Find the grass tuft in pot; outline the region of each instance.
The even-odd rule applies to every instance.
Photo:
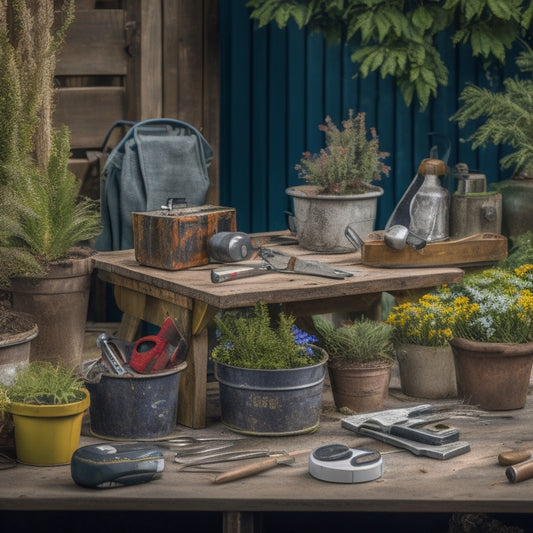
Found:
[[[11,402],[40,405],[55,405],[73,403],[83,400],[87,394],[83,391],[83,381],[75,372],[58,363],[53,363],[49,361],[32,361],[27,366],[18,368],[14,383],[9,387],[0,392]]]
[[[340,327],[336,327],[330,321],[318,316],[314,318],[315,327],[322,347],[326,350],[331,359],[337,358],[361,364],[380,362],[394,362],[393,328],[389,324],[368,319],[364,317],[350,322],[344,322]]]
[[[227,312],[223,318],[215,317],[215,322],[220,332],[219,344],[213,349],[212,356],[218,362],[232,366],[243,368],[264,369],[283,369],[304,367],[319,363],[322,359],[322,353],[314,351],[310,345],[317,340],[314,336],[308,335],[297,328],[293,317],[282,312],[277,315],[276,323],[270,315],[267,305],[259,301],[251,312],[242,314],[235,312]]]

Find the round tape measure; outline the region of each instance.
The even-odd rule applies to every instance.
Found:
[[[314,449],[311,453],[309,459],[309,473],[316,478],[325,481],[339,483],[360,483],[374,480],[379,478],[383,473],[383,461],[380,452],[373,450],[351,448],[343,444],[329,444]]]

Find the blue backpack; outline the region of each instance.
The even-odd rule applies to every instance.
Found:
[[[96,239],[95,248],[100,251],[127,249],[133,248],[133,235],[131,213],[157,210],[166,205],[169,198],[182,198],[188,206],[204,205],[209,183],[208,168],[213,158],[213,150],[201,134],[193,126],[178,120],[161,118],[147,120],[136,123],[121,121],[116,122],[109,131],[104,142],[104,149],[113,131],[119,126],[130,126],[129,130],[109,155],[105,163],[100,179],[101,218],[103,227],[102,234]]]

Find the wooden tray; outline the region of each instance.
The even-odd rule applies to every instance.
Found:
[[[507,238],[502,235],[494,233],[482,233],[466,237],[462,239],[430,243],[420,250],[416,250],[408,245],[403,250],[395,250],[386,245],[383,240],[383,232],[373,232],[362,245],[362,263],[367,266],[396,268],[442,266],[468,266],[491,264],[507,257]]]

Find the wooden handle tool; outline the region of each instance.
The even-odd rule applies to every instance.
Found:
[[[528,460],[533,459],[533,450],[513,450],[509,451],[503,452],[498,455],[498,463],[503,466],[508,466],[517,464]]]
[[[529,479],[533,477],[533,458],[511,466],[508,466],[505,472],[509,482],[514,483],[520,482]]]
[[[213,481],[216,484],[220,484],[251,476],[258,473],[271,469],[280,464],[290,464],[294,462],[296,456],[302,454],[309,454],[312,450],[301,450],[297,451],[276,455],[264,460],[252,464],[239,467],[229,470],[215,477]]]

